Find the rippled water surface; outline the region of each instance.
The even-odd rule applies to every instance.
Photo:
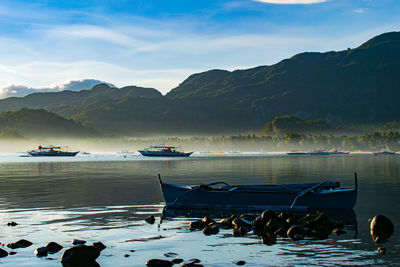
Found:
[[[146,158],[136,155],[98,154],[82,155],[72,158],[56,158],[52,159],[20,157],[16,154],[0,154],[0,243],[5,244],[24,238],[34,242],[31,247],[13,250],[18,253],[0,259],[0,266],[61,266],[60,259],[62,251],[44,258],[35,257],[33,251],[53,240],[68,248],[73,237],[86,240],[90,244],[101,240],[107,247],[96,261],[102,266],[143,266],[146,261],[152,258],[171,259],[163,255],[168,252],[178,253],[177,257],[187,260],[198,257],[205,266],[228,266],[239,260],[247,261],[245,266],[342,265],[400,265],[399,223],[400,215],[400,156],[345,155],[337,156],[288,156],[281,154],[195,154],[191,157],[182,159]],[[231,230],[221,230],[217,236],[204,236],[202,232],[188,230],[187,225],[191,219],[181,217],[160,221],[163,201],[156,176],[159,172],[165,181],[180,184],[194,184],[221,181],[234,184],[319,182],[327,179],[340,181],[343,187],[352,187],[356,170],[359,180],[359,197],[352,216],[357,220],[356,227],[348,227],[345,235],[338,237],[332,235],[326,240],[305,240],[297,242],[279,238],[277,244],[270,246],[263,245],[257,236],[250,235],[243,237],[233,237]],[[379,255],[376,251],[378,246],[371,241],[368,218],[381,213],[390,218],[395,226],[395,233],[384,246],[388,249],[386,255]],[[153,226],[142,220],[150,214],[156,215],[156,222]],[[14,227],[6,226],[11,220],[19,223]]]

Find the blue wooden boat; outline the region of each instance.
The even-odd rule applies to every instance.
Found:
[[[186,152],[186,153],[180,148],[182,147],[167,146],[163,144],[159,145],[150,147],[142,150],[138,150],[138,152],[144,156],[159,157],[188,157],[194,152]]]
[[[167,207],[168,206],[207,208],[209,207],[232,208],[241,208],[245,207],[263,209],[271,208],[280,210],[295,209],[352,209],[356,203],[357,195],[357,176],[355,173],[355,188],[340,188],[339,182],[328,181],[317,183],[284,184],[274,185],[230,185],[224,182],[219,182],[207,184],[193,185],[177,185],[162,182],[160,175],[159,180]]]
[[[80,151],[73,152],[69,151],[68,152],[69,148],[65,146],[55,146],[49,145],[51,146],[41,147],[43,146],[38,146],[38,149],[29,151],[27,152],[29,155],[37,157],[38,156],[69,156],[71,157],[76,156],[79,152]]]

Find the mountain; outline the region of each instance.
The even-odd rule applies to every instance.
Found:
[[[5,138],[17,138],[19,139],[27,137],[95,137],[100,135],[96,131],[89,129],[74,121],[65,119],[57,115],[42,109],[36,110],[32,110],[24,108],[18,111],[8,111],[0,114],[0,137]]]
[[[66,90],[73,91],[77,91],[86,90],[91,88],[96,85],[104,82],[98,80],[90,79],[82,79],[80,80],[74,80],[60,85],[56,85],[51,87],[35,88],[30,88],[26,86],[22,85],[11,85],[6,87],[0,88],[0,99],[4,98],[13,97],[21,97],[37,92],[58,92]],[[107,83],[111,87],[115,87],[113,84]]]
[[[195,99],[208,103],[207,99],[220,99],[220,105],[241,109],[249,121],[249,125],[261,125],[277,116],[284,115],[292,115],[307,119],[323,119],[329,122],[346,123],[354,123],[399,120],[400,105],[396,103],[399,98],[400,70],[400,32],[391,32],[375,37],[357,48],[338,52],[314,53],[302,53],[271,66],[262,66],[245,70],[239,70],[231,72],[219,70],[213,70],[193,75],[166,95],[171,99],[189,101]]]
[[[147,98],[162,96],[160,92],[152,88],[144,88],[133,86],[128,86],[120,89],[111,87],[108,85],[103,83],[94,86],[91,90],[73,91],[66,90],[59,92],[53,92],[35,93],[22,97],[13,97],[0,100],[0,111],[7,111],[9,110],[14,111],[23,108],[39,109],[43,108],[54,111],[59,114],[63,114],[65,110],[67,117],[73,115],[75,110],[82,110],[80,109],[94,103],[110,100],[115,101],[122,99],[125,97],[149,97]]]
[[[356,48],[336,52],[332,51],[324,53],[309,52],[298,54],[273,65],[233,71],[212,70],[192,75],[164,96],[155,89],[134,87],[112,88],[104,84],[94,86],[91,90],[76,92],[66,91],[55,93],[35,93],[22,98],[11,98],[0,100],[0,111],[17,110],[24,107],[33,108],[43,108],[66,118],[74,120],[101,132],[122,135],[173,134],[224,134],[263,129],[264,125],[276,117],[288,115],[307,121],[323,120],[330,124],[357,124],[382,123],[400,119],[400,106],[397,102],[400,96],[400,32],[392,32],[377,36]]]

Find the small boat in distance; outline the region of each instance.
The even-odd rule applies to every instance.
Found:
[[[285,153],[288,155],[309,155],[309,152],[298,150],[290,150],[292,151]]]
[[[29,152],[26,152],[32,156],[77,156],[75,155],[79,153],[79,151],[73,152],[70,151],[68,146],[54,146],[50,145],[45,147],[42,147],[40,144],[36,150],[27,151]]]
[[[329,155],[339,155],[350,154],[350,152],[346,151],[342,151],[335,149],[331,149],[333,150],[328,151]]]
[[[377,155],[392,155],[396,154],[396,152],[388,150],[378,150],[375,152],[372,153],[376,156]]]
[[[143,156],[164,157],[188,157],[194,152],[184,152],[181,148],[181,147],[168,146],[164,144],[159,144],[161,145],[152,146],[148,148],[146,148],[142,150],[138,150],[138,152],[142,154]]]
[[[308,153],[311,155],[330,155],[330,154],[327,150],[317,149],[316,150],[312,150],[312,151]]]
[[[223,209],[248,208],[287,210],[296,208],[305,210],[310,209],[352,209],[356,203],[358,186],[357,183],[357,176],[355,173],[355,188],[340,188],[340,182],[325,181],[320,183],[277,184],[275,185],[230,185],[224,182],[217,182],[208,184],[190,185],[177,185],[162,182],[159,174],[159,181],[167,207],[168,206],[187,208],[204,208],[215,207]]]

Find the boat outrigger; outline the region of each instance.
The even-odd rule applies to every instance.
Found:
[[[275,209],[280,210],[301,209],[305,210],[310,209],[352,209],[356,203],[358,186],[357,183],[357,174],[355,174],[355,188],[340,188],[339,182],[326,181],[318,183],[281,184],[273,185],[230,185],[224,182],[217,182],[208,184],[192,185],[177,185],[162,182],[159,174],[159,181],[163,194],[167,206],[187,208],[222,208],[231,209],[248,207],[250,209]]]
[[[79,153],[79,151],[73,152],[69,151],[69,147],[65,146],[54,146],[50,145],[45,147],[42,147],[40,144],[36,150],[27,151],[29,152],[26,152],[32,156],[74,156]]]
[[[142,150],[138,150],[138,152],[142,154],[144,156],[167,157],[188,157],[194,152],[184,152],[181,147],[168,146],[164,144],[153,146]]]

